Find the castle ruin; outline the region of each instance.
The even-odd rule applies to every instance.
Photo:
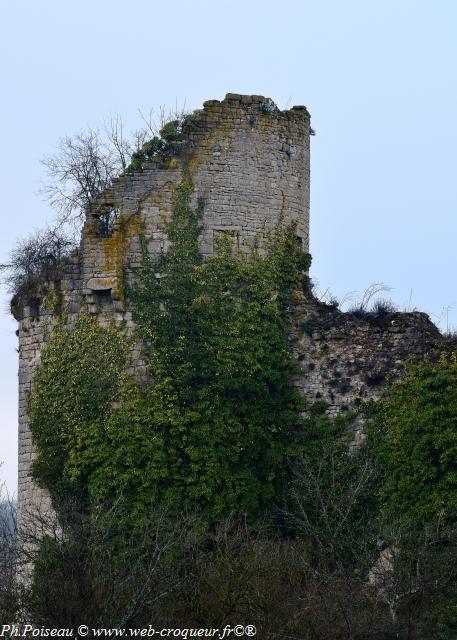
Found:
[[[18,514],[20,527],[22,514],[36,507],[50,504],[46,492],[35,485],[30,474],[35,452],[27,418],[27,399],[32,383],[34,369],[46,340],[46,321],[53,319],[45,301],[50,292],[57,291],[60,303],[68,312],[68,327],[83,307],[105,324],[113,317],[133,327],[123,281],[125,270],[141,263],[140,237],[145,237],[152,256],[167,250],[168,241],[164,228],[172,213],[176,189],[185,171],[189,172],[194,189],[193,199],[204,199],[203,231],[199,243],[203,254],[210,255],[217,235],[228,234],[238,254],[249,253],[264,229],[296,221],[297,241],[304,252],[309,248],[310,162],[310,115],[303,105],[282,112],[266,97],[228,94],[223,101],[212,100],[205,102],[197,121],[183,129],[182,139],[140,170],[119,177],[92,204],[87,212],[79,251],[71,257],[52,281],[46,282],[28,297],[13,301],[12,310],[19,323],[19,461]],[[309,400],[325,400],[332,415],[354,407],[359,399],[378,398],[382,392],[381,383],[387,373],[399,371],[404,360],[411,354],[423,355],[439,337],[439,332],[423,313],[392,314],[359,318],[322,304],[304,293],[294,309],[291,350],[302,371],[295,382]],[[138,348],[133,355],[134,369],[142,370],[141,352]]]

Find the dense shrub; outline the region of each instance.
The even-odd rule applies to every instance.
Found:
[[[404,378],[390,385],[388,396],[373,407],[373,425],[370,431],[370,441],[380,474],[379,493],[385,540],[395,552],[396,559],[395,574],[404,578],[397,595],[398,605],[419,637],[454,638],[457,632],[457,611],[454,605],[457,595],[457,475],[455,462],[457,454],[457,358],[455,353],[442,354],[438,361],[411,361],[406,364]]]
[[[411,525],[414,532],[416,525],[428,524],[433,527],[454,521],[457,515],[457,475],[455,464],[457,453],[457,354],[443,354],[438,362],[427,361],[419,362],[412,361],[406,364],[404,378],[390,385],[388,397],[375,407],[376,423],[371,435],[376,445],[376,453],[384,474],[382,496],[386,514],[401,514],[405,524]]]
[[[55,626],[76,625],[82,622],[91,626],[115,627],[148,626],[152,619],[155,627],[206,628],[222,628],[227,624],[255,624],[259,637],[298,637],[308,640],[323,638],[346,639],[351,637],[387,639],[394,628],[390,619],[387,605],[377,600],[375,590],[366,585],[362,576],[332,572],[309,562],[309,544],[305,537],[286,538],[266,526],[249,527],[243,519],[221,519],[203,534],[197,518],[184,515],[151,514],[141,532],[124,534],[130,541],[121,556],[113,556],[112,516],[119,515],[114,509],[102,524],[85,519],[59,540],[49,537],[43,540],[35,565],[33,590],[29,598],[29,609],[36,624]]]

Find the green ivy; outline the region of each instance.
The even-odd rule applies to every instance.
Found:
[[[147,163],[153,161],[157,156],[161,152],[173,149],[173,146],[184,141],[183,129],[191,130],[198,127],[201,121],[202,113],[199,109],[193,112],[185,115],[181,115],[177,118],[164,123],[158,135],[144,143],[141,148],[132,154],[130,163],[125,170],[126,175],[136,171],[142,171]]]
[[[375,419],[371,434],[377,457],[383,472],[382,496],[386,518],[401,516],[403,523],[409,527],[413,533],[425,525],[433,527],[454,521],[457,515],[457,471],[456,467],[457,451],[457,354],[442,354],[438,362],[427,361],[421,362],[411,361],[406,364],[405,375],[401,380],[390,385],[388,397],[373,407]]]
[[[410,580],[417,595],[410,600],[412,615],[423,635],[417,636],[450,640],[456,637],[457,629],[456,591],[457,575],[455,563],[457,536],[457,353],[444,353],[438,360],[410,361],[406,363],[403,379],[389,383],[387,397],[371,406],[372,425],[368,430],[368,443],[372,450],[373,460],[379,470],[379,483],[376,489],[380,503],[382,524],[386,539],[401,552],[395,567],[396,574]]]
[[[203,208],[201,201],[194,211],[189,206],[193,186],[185,182],[179,187],[173,218],[166,230],[171,243],[170,251],[152,261],[144,248],[144,266],[137,274],[138,282],[130,293],[139,334],[146,344],[146,356],[154,382],[152,391],[157,415],[167,418],[157,423],[155,432],[164,444],[160,497],[177,505],[196,506],[211,516],[235,512],[254,517],[267,508],[283,489],[289,460],[297,452],[303,433],[300,417],[302,399],[291,382],[292,365],[288,353],[287,306],[291,292],[309,263],[309,257],[296,250],[295,229],[276,230],[265,255],[255,252],[249,260],[234,255],[228,238],[221,240],[214,255],[204,264],[198,246]],[[159,466],[155,461],[154,474],[158,473]]]
[[[57,323],[42,353],[35,375],[29,405],[30,427],[37,450],[37,457],[33,466],[34,477],[42,485],[48,488],[54,497],[62,496],[71,491],[84,490],[80,482],[77,487],[72,480],[72,460],[82,448],[86,452],[86,432],[92,425],[103,421],[125,380],[125,370],[128,359],[129,343],[113,324],[103,327],[99,326],[96,320],[86,313],[81,313],[70,330],[61,322]]]
[[[142,170],[144,167],[144,163],[152,161],[158,152],[164,148],[164,140],[156,136],[153,137],[153,138],[142,145],[141,149],[133,153],[131,157],[131,161],[125,171],[126,175],[135,171]]]
[[[171,245],[168,252],[152,259],[143,240],[143,266],[134,273],[129,298],[150,375],[146,388],[123,374],[127,358],[127,342],[115,327],[100,328],[95,321],[83,313],[70,332],[58,325],[45,351],[35,379],[30,411],[32,431],[39,451],[34,473],[49,489],[62,491],[68,486],[81,487],[100,505],[114,496],[122,498],[139,520],[153,502],[199,510],[211,518],[230,513],[244,514],[254,519],[280,498],[287,482],[290,461],[303,446],[302,398],[291,382],[293,367],[288,351],[288,307],[293,289],[299,286],[310,259],[296,247],[294,226],[286,230],[278,228],[265,239],[265,252],[254,251],[249,259],[234,255],[229,239],[221,239],[214,255],[204,262],[198,246],[204,205],[200,201],[194,209],[190,206],[193,188],[186,180],[178,187],[173,217],[166,229]]]

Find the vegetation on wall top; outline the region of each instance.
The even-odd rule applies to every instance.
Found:
[[[39,292],[40,286],[48,282],[58,280],[63,266],[66,260],[76,250],[77,246],[73,238],[62,230],[54,229],[43,229],[19,241],[10,254],[8,264],[0,265],[0,272],[4,272],[4,280],[10,293],[17,297],[24,297]]]

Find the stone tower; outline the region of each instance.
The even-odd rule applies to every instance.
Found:
[[[104,323],[113,317],[133,327],[123,280],[129,268],[141,264],[140,238],[144,237],[153,256],[168,249],[164,223],[172,217],[176,190],[185,173],[193,181],[195,202],[201,197],[204,202],[203,231],[200,238],[201,252],[209,256],[212,252],[215,238],[220,234],[229,234],[237,253],[248,253],[265,228],[296,221],[297,241],[304,251],[308,251],[309,225],[309,152],[310,118],[305,106],[281,112],[267,97],[228,94],[223,101],[209,100],[189,125],[185,125],[179,140],[160,153],[142,170],[124,175],[114,180],[112,186],[100,195],[87,212],[79,250],[62,265],[50,281],[43,281],[33,293],[12,300],[12,311],[19,323],[19,452],[18,525],[21,530],[27,513],[50,508],[49,496],[33,483],[30,473],[34,450],[27,417],[27,395],[31,388],[34,370],[54,316],[45,300],[52,296],[65,311],[69,328],[83,307]],[[294,381],[309,403],[325,401],[329,416],[355,409],[360,401],[379,398],[383,393],[382,383],[386,374],[399,374],[405,358],[439,348],[442,342],[438,331],[425,314],[384,312],[344,313],[304,292],[294,308],[290,344],[291,352],[301,372]],[[138,347],[133,354],[133,370],[143,371],[141,352]],[[355,432],[360,434],[360,425],[354,424]]]
[[[220,234],[229,234],[237,253],[247,253],[265,228],[270,228],[279,222],[286,224],[297,221],[297,239],[304,251],[308,250],[309,226],[309,151],[310,117],[305,107],[300,106],[281,112],[269,98],[228,94],[223,101],[212,100],[204,103],[192,124],[184,127],[182,139],[142,170],[115,179],[111,188],[102,193],[87,212],[79,251],[69,259],[52,281],[46,282],[26,298],[13,300],[12,311],[19,323],[19,475],[18,496],[19,528],[27,512],[49,507],[49,497],[33,483],[30,474],[34,451],[27,418],[27,396],[32,384],[33,371],[46,338],[46,323],[53,320],[45,299],[53,290],[68,312],[69,327],[83,306],[96,315],[102,323],[114,315],[131,325],[131,316],[123,292],[123,279],[126,268],[140,264],[140,235],[146,238],[151,254],[166,250],[168,241],[164,229],[165,223],[172,215],[175,192],[185,170],[189,172],[194,188],[194,199],[202,198],[205,204],[202,235],[200,241],[202,254],[212,254],[214,239]],[[135,367],[142,368],[140,351],[134,354]]]

